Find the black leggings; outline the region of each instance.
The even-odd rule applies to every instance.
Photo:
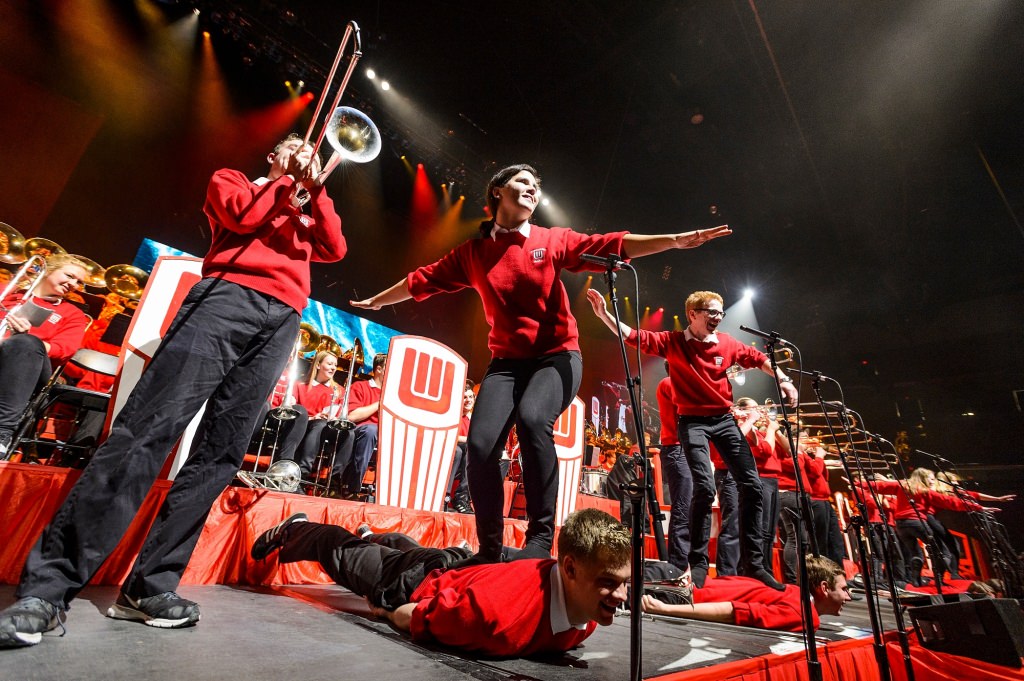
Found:
[[[582,360],[579,352],[562,352],[529,359],[493,359],[481,384],[468,435],[468,473],[470,493],[474,503],[480,554],[490,560],[499,560],[504,529],[503,512],[504,489],[500,466],[501,454],[512,425],[516,425],[521,451],[526,508],[529,519],[525,544],[550,552],[553,542],[558,483],[558,466],[553,437],[553,424],[575,397],[582,377]]]

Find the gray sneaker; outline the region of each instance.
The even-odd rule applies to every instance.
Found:
[[[161,628],[181,628],[195,625],[200,619],[199,604],[180,597],[174,592],[165,592],[157,595],[136,600],[122,592],[115,603],[108,610],[106,614],[110,618],[141,622],[149,626]]]
[[[24,647],[38,644],[44,632],[52,630],[62,625],[61,618],[62,611],[54,604],[36,597],[23,597],[7,608],[0,612],[0,648]]]

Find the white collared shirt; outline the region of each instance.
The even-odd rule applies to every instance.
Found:
[[[574,625],[569,621],[562,582],[558,563],[556,562],[551,569],[550,581],[551,585],[550,622],[552,633],[557,634],[571,629],[586,630],[587,623]]]
[[[688,327],[683,330],[685,341],[694,340],[705,343],[717,344],[718,342],[717,332],[711,333],[703,339],[697,339],[690,331]]]
[[[492,240],[496,240],[498,234],[505,234],[519,232],[525,238],[529,238],[531,225],[528,222],[518,230],[509,230],[501,227],[495,222],[490,234]]]

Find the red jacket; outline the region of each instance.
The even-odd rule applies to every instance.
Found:
[[[271,296],[301,312],[310,293],[310,262],[335,262],[345,257],[347,246],[341,231],[341,221],[322,186],[310,190],[312,216],[304,215],[299,208],[292,206],[291,198],[295,183],[287,175],[261,185],[254,184],[240,171],[224,169],[215,172],[210,181],[204,210],[210,221],[212,236],[210,249],[205,257],[202,270],[203,276],[224,279]]]
[[[982,506],[973,502],[965,502],[954,496],[938,492],[927,490],[912,496],[916,505],[916,509],[911,505],[907,489],[898,481],[874,481],[870,483],[877,493],[894,495],[896,501],[894,510],[892,514],[895,520],[923,520],[922,516],[932,515],[936,509],[958,511],[981,510]],[[863,482],[857,482],[859,487],[866,489],[867,485]]]
[[[31,299],[33,304],[52,312],[43,323],[30,329],[27,333],[49,344],[48,356],[54,366],[64,363],[82,346],[85,332],[89,322],[88,316],[73,304],[63,301],[53,303],[32,295]],[[23,302],[25,296],[21,290],[8,295],[3,301],[3,308],[9,310]],[[7,312],[0,308],[0,321],[6,316]]]
[[[414,640],[431,640],[467,651],[497,656],[524,656],[548,652],[563,652],[577,646],[597,628],[593,620],[582,629],[572,628],[556,634],[552,632],[550,619],[552,590],[550,579],[554,559],[522,560],[499,564],[492,564],[442,572],[435,569],[411,595],[411,601],[418,603],[412,614],[411,633]]]
[[[796,480],[794,473],[792,456],[787,453],[779,451],[779,455],[780,469],[778,477],[780,491],[797,491]],[[801,478],[805,492],[809,492],[808,480],[808,476],[806,468],[808,457],[802,453],[798,453],[798,460],[801,470]]]
[[[798,631],[802,630],[800,591],[796,585],[786,585],[784,592],[777,591],[752,578],[737,576],[727,576],[706,580],[703,588],[693,590],[693,603],[730,602],[734,608],[735,624],[742,626],[748,626],[787,631]],[[820,623],[816,610],[812,608],[813,626],[816,630]]]
[[[488,345],[494,357],[510,359],[532,358],[563,351],[579,351],[577,322],[571,313],[570,301],[560,278],[560,271],[601,271],[600,267],[580,260],[582,254],[602,256],[621,253],[623,232],[591,235],[581,234],[565,228],[547,228],[531,224],[528,238],[519,233],[499,234],[495,240],[488,234],[466,241],[436,262],[413,271],[407,277],[409,291],[417,302],[437,293],[458,291],[467,288],[475,288],[482,301],[485,318],[491,328]]]
[[[657,385],[656,393],[659,410],[659,417],[661,422],[660,445],[679,445],[677,422],[678,413],[674,403],[674,396],[670,379],[666,376]]]
[[[743,344],[723,332],[717,332],[718,343],[709,343],[695,340],[685,341],[684,332],[676,331],[655,332],[635,329],[626,340],[632,346],[638,345],[646,353],[661,356],[668,360],[670,377],[678,412],[682,415],[695,416],[711,416],[726,414],[732,406],[732,390],[725,371],[736,363],[745,368],[755,368],[765,364],[766,356],[755,348]]]
[[[373,384],[373,379],[353,383],[350,390],[349,405],[350,412],[356,408],[368,405],[380,401],[382,391],[380,387]],[[379,421],[379,409],[358,424],[377,424]]]
[[[750,432],[756,440],[755,444],[750,444],[752,453],[754,457],[758,473],[761,478],[778,478],[781,470],[781,462],[777,451],[758,430],[754,429]],[[748,435],[748,444],[750,441],[750,435]]]
[[[334,399],[334,392],[330,386],[323,384],[315,383],[311,386],[305,383],[298,383],[296,386],[296,399],[297,403],[306,408],[310,418],[312,418],[329,407]],[[338,387],[337,403],[340,405],[342,397],[342,388]]]
[[[831,496],[831,491],[828,478],[828,472],[823,458],[807,456],[805,463],[805,469],[807,474],[808,488],[807,490],[813,499],[820,500],[829,500]]]

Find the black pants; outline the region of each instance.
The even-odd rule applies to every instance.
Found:
[[[667,484],[671,501],[671,510],[667,538],[668,562],[683,570],[687,568],[691,542],[690,535],[690,520],[689,516],[693,493],[693,481],[689,466],[681,445],[666,445],[662,447],[660,455],[663,475]]]
[[[815,535],[819,553],[841,566],[846,555],[845,545],[837,516],[831,504],[827,500],[813,499],[811,503],[812,514]]]
[[[451,494],[451,504],[453,507],[456,501],[468,502],[470,498],[468,478],[468,468],[467,443],[461,442],[457,444],[454,456],[452,469],[447,482],[446,489],[446,494]],[[459,481],[457,487],[455,485],[455,480]]]
[[[896,524],[896,531],[902,545],[904,557],[908,564],[908,580],[915,585],[921,585],[921,573],[924,563],[924,553],[919,545],[918,541],[928,546],[932,561],[933,573],[938,584],[942,584],[942,576],[946,568],[941,551],[935,550],[935,546],[929,544],[930,531],[926,521],[914,519],[897,519]]]
[[[806,551],[810,551],[808,529],[804,520],[800,503],[800,495],[795,491],[784,490],[779,492],[779,520],[783,542],[783,565],[784,581],[789,584],[797,584],[798,550],[798,517],[800,522],[799,527],[802,532]]]
[[[678,425],[679,439],[686,454],[693,478],[693,496],[690,521],[691,534],[690,567],[707,570],[709,566],[708,551],[712,518],[711,513],[716,490],[708,443],[713,442],[736,483],[739,497],[740,543],[740,569],[744,574],[763,568],[761,523],[762,505],[762,490],[754,459],[748,444],[732,416],[728,413],[716,416],[680,416]]]
[[[774,547],[778,527],[779,513],[779,490],[777,478],[761,477],[762,493],[762,508],[761,525],[763,541],[762,545],[764,568],[770,573],[774,573]]]
[[[308,560],[319,562],[326,573],[338,584],[384,608],[394,609],[408,602],[411,595],[427,575],[434,569],[444,568],[471,555],[468,550],[457,548],[442,549],[422,547],[405,535],[394,533],[362,539],[341,527],[310,522],[299,522],[290,526],[279,556],[281,564]]]
[[[887,524],[879,523],[870,523],[868,527],[868,537],[870,541],[875,578],[880,580],[883,574],[882,568],[891,572],[894,580],[901,587],[907,580],[902,550],[893,527]]]
[[[353,435],[351,431],[336,430],[328,427],[328,421],[323,419],[313,419],[308,422],[303,439],[297,451],[296,461],[300,468],[303,479],[312,480],[313,472],[317,467],[317,459],[322,453],[328,462],[324,466],[331,465],[331,473],[332,487],[341,488],[343,474],[352,462]]]
[[[555,514],[558,488],[558,467],[553,438],[553,424],[576,395],[582,376],[582,359],[578,352],[564,352],[530,359],[493,359],[481,383],[468,434],[469,486],[475,509],[477,531],[481,554],[492,561],[499,559],[504,527],[502,512],[504,495],[500,458],[510,430],[515,423],[521,449],[524,488],[529,522],[526,534],[526,544],[549,552],[553,543]]]
[[[717,576],[737,576],[740,552],[739,523],[739,499],[737,486],[728,470],[715,469],[714,473],[720,512],[720,524],[715,561]]]
[[[51,364],[42,341],[35,336],[25,333],[15,333],[0,343],[0,430],[13,431],[17,425],[32,397],[48,380],[52,372]]]
[[[256,429],[252,438],[260,447],[260,455],[270,451],[270,445],[274,446],[273,454],[275,460],[292,460],[297,462],[297,450],[304,437],[309,422],[308,411],[302,405],[296,404],[291,407],[296,413],[295,419],[279,419],[270,414],[271,410],[270,403],[266,401],[261,406],[259,415],[256,421]]]
[[[942,554],[944,564],[950,573],[951,579],[959,579],[959,563],[961,555],[959,542],[953,534],[934,516],[930,514],[926,516],[926,520],[935,538],[938,549]]]
[[[123,589],[134,598],[145,597],[176,589],[213,502],[237,472],[261,406],[280,377],[298,333],[299,315],[293,308],[261,293],[222,280],[204,279],[192,288],[153,359],[115,421],[108,439],[97,451],[27,559],[17,595],[36,596],[65,608],[120,541],[181,433],[206,400],[209,417],[197,434],[199,445],[179,471]]]

